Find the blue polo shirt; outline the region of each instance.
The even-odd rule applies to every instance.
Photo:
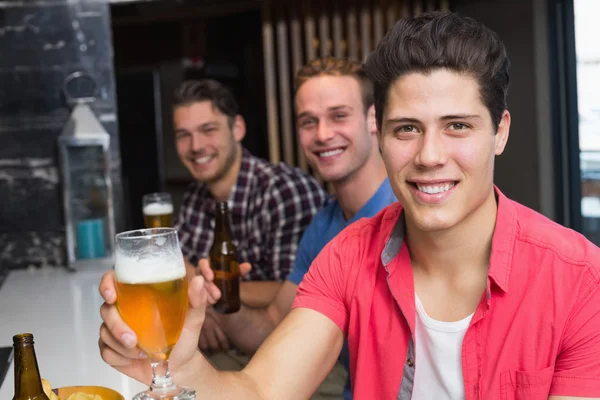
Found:
[[[305,231],[300,241],[292,272],[288,275],[287,280],[299,285],[313,261],[326,244],[350,224],[362,218],[375,216],[380,210],[397,201],[391,187],[387,176],[384,181],[373,196],[369,200],[350,220],[346,220],[338,201],[333,197],[327,200],[325,204],[313,218],[310,224]],[[345,341],[340,357],[342,362],[348,371],[350,360],[348,350],[347,341]],[[350,378],[348,378],[344,393],[344,400],[352,399],[350,383]]]

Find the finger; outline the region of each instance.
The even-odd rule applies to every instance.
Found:
[[[98,345],[102,359],[109,365],[117,369],[126,375],[130,376],[139,381],[149,385],[152,377],[151,366],[148,360],[140,360],[130,359],[118,353],[101,341],[99,340]]]
[[[130,366],[134,363],[135,359],[125,356],[114,349],[107,344],[100,338],[98,341],[98,344],[100,351],[101,356],[104,361],[111,366],[116,368]]]
[[[189,282],[188,293],[189,301],[190,305],[179,341],[177,345],[177,352],[181,354],[193,354],[197,349],[199,344],[200,332],[204,321],[208,297],[204,284],[204,279],[201,275],[197,275]]]
[[[122,319],[118,312],[116,306],[105,303],[101,306],[100,311],[101,317],[104,323],[112,335],[114,337],[124,346],[128,349],[133,349],[137,344],[137,336],[127,325]]]
[[[204,285],[208,295],[208,301],[210,304],[214,304],[221,298],[222,294],[220,290],[214,283],[210,282],[205,282],[205,284]]]
[[[110,304],[114,304],[116,300],[116,291],[114,282],[114,271],[110,270],[103,275],[99,286],[99,290],[100,294],[106,303]]]
[[[221,292],[219,288],[213,283],[214,279],[214,272],[210,267],[210,263],[208,259],[204,258],[199,260],[198,266],[198,270],[205,280],[205,286],[208,293],[208,300],[210,304],[216,303],[221,297]]]
[[[198,350],[200,343],[200,334],[204,321],[208,297],[204,286],[205,280],[201,275],[196,275],[189,283],[188,290],[189,308],[186,317],[185,323],[178,341],[171,354],[170,358],[175,365],[176,362],[184,362],[194,355]]]
[[[200,259],[198,265],[198,269],[200,272],[204,277],[206,281],[211,282],[214,280],[214,274],[210,266],[210,263],[208,259],[204,258]]]
[[[239,264],[240,272],[241,275],[244,276],[248,274],[251,270],[252,268],[250,263],[245,262]]]
[[[104,322],[101,326],[99,334],[99,340],[107,346],[125,357],[132,359],[145,358],[144,353],[137,346],[133,348],[129,348],[125,346],[116,338],[112,334]]]
[[[205,282],[204,284],[207,291],[208,297],[208,302],[211,304],[215,304],[221,297],[221,292],[219,288],[213,283],[214,277],[214,273],[210,267],[210,263],[208,259],[204,258],[199,260],[198,265],[198,270],[200,274],[204,277]]]

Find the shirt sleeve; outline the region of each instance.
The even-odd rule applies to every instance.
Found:
[[[263,230],[265,235],[264,258],[265,265],[259,265],[261,276],[252,275],[256,278],[281,281],[285,280],[292,269],[301,236],[323,202],[324,197],[320,189],[311,187],[303,182],[296,182],[288,180],[271,185],[268,196],[261,214]]]
[[[562,346],[556,364],[550,394],[555,395],[582,397],[600,397],[600,277],[596,276],[589,276],[589,283],[586,289],[581,291],[581,299],[574,308],[563,334]]]
[[[295,258],[293,268],[286,279],[299,286],[318,252],[315,248],[315,244],[318,240],[319,229],[318,222],[319,214],[317,214],[302,236],[298,248]]]
[[[300,285],[292,308],[308,308],[321,313],[334,322],[347,335],[349,313],[346,289],[350,286],[348,281],[351,269],[343,267],[353,265],[353,254],[359,244],[353,243],[352,236],[343,231],[324,247],[313,262]]]
[[[187,221],[186,214],[190,206],[191,197],[188,189],[185,193],[183,198],[175,220],[174,226],[177,230],[181,249],[184,257],[189,258],[195,256],[194,248],[193,250],[192,246],[192,232],[189,225],[186,221]]]

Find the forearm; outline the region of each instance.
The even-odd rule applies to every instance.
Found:
[[[233,345],[247,354],[250,355],[254,354],[264,341],[273,331],[280,322],[274,312],[273,307],[260,309],[256,308],[250,308],[243,305],[239,312],[231,314],[215,314],[221,327],[225,332],[228,338]]]
[[[243,304],[252,308],[264,308],[271,304],[273,300],[280,288],[282,283],[275,281],[252,281],[248,282],[242,282],[240,285],[240,298]]]
[[[284,399],[289,400],[304,400],[310,398],[336,362],[344,340],[343,332],[334,322],[316,311],[307,309],[298,309],[291,312],[287,318],[283,321],[251,360],[242,372],[219,372],[197,351],[193,359],[184,366],[179,367],[174,379],[177,384],[193,387],[202,398],[217,399],[274,400]]]
[[[236,372],[220,371],[216,370],[202,354],[198,352],[189,368],[185,368],[185,372],[180,372],[174,376],[175,382],[179,385],[193,388],[200,397],[210,399],[236,399],[259,400],[266,400],[255,381],[249,375],[244,372]]]

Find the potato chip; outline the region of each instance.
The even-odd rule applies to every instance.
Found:
[[[77,392],[72,394],[63,400],[103,400],[101,396],[97,394],[89,394],[81,392]],[[49,381],[43,379],[41,380],[44,393],[48,396],[50,400],[62,400],[53,392]]]
[[[77,392],[72,394],[65,400],[96,400],[100,399],[101,400],[100,396],[92,394],[88,394],[81,392]]]
[[[49,382],[45,379],[41,379],[41,381],[44,393],[49,397],[52,392],[52,388]]]
[[[42,379],[41,381],[44,393],[45,393],[47,397],[51,400],[60,400],[60,399],[52,390],[52,388],[48,380]]]

